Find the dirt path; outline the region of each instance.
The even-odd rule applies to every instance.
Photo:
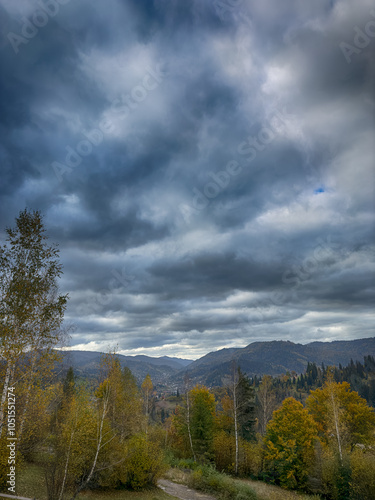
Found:
[[[191,489],[184,485],[175,483],[171,481],[164,479],[158,480],[158,486],[168,494],[172,495],[182,500],[217,500],[213,497]]]

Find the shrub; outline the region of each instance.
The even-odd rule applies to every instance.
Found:
[[[140,490],[152,485],[156,485],[157,481],[167,469],[164,457],[158,444],[147,440],[146,436],[136,435],[129,440],[127,444],[127,457],[122,468],[121,481],[125,486],[135,490]]]
[[[247,485],[234,480],[225,474],[222,474],[216,471],[214,467],[210,466],[200,466],[190,476],[188,485],[192,488],[213,494],[220,500],[256,500],[256,493]]]
[[[213,444],[214,448],[214,457],[216,466],[218,470],[227,472],[228,473],[234,473],[235,467],[235,437],[228,435],[225,431],[221,431],[215,435]]]
[[[345,456],[342,464],[339,457],[333,450],[328,449],[324,449],[321,468],[322,468],[322,493],[330,499],[333,500],[345,500],[350,498],[349,492],[350,470],[350,466],[348,458]]]
[[[351,492],[351,498],[354,500],[370,500],[374,498],[375,486],[375,450],[371,449],[365,450],[355,449],[351,456],[351,461],[352,473],[350,486]]]
[[[242,441],[240,451],[241,451],[240,456],[239,471],[240,475],[245,476],[250,476],[254,478],[259,478],[262,472],[263,458],[264,452],[262,442],[250,442]]]

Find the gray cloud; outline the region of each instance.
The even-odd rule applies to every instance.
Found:
[[[374,162],[373,33],[363,31],[375,18],[370,1],[322,0],[308,4],[297,1],[243,2],[223,13],[210,0],[183,2],[160,0],[54,3],[59,11],[15,49],[10,32],[24,37],[26,19],[33,24],[39,2],[0,0],[1,25],[0,50],[0,150],[1,172],[0,224],[2,232],[25,206],[43,211],[51,240],[59,243],[64,270],[60,288],[71,296],[65,320],[76,325],[71,344],[82,349],[102,349],[115,343],[125,353],[195,357],[223,347],[243,346],[254,340],[283,339],[302,342],[373,337],[374,263]],[[349,57],[343,50],[343,43],[355,48]],[[354,38],[360,29],[368,39]]]

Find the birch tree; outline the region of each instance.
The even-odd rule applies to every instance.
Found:
[[[31,375],[35,372],[37,357],[42,353],[49,353],[61,340],[60,326],[62,322],[67,300],[67,295],[58,295],[57,280],[61,275],[62,267],[58,259],[59,250],[54,246],[48,245],[41,214],[37,211],[29,212],[26,208],[16,219],[16,227],[6,229],[6,243],[0,247],[0,356],[4,369],[4,380],[0,402],[0,438],[2,433],[4,417],[4,407],[8,387],[15,382],[14,378],[16,367],[20,360],[28,356]]]
[[[337,449],[340,460],[342,462],[345,449],[349,451],[356,443],[365,444],[371,443],[373,439],[375,426],[375,413],[374,409],[369,407],[365,399],[359,396],[357,392],[350,390],[350,386],[347,382],[337,383],[331,380],[327,380],[323,388],[312,391],[306,401],[307,408],[317,423],[321,439],[328,444],[330,443]]]
[[[266,431],[266,427],[269,421],[271,420],[273,412],[277,407],[277,402],[275,393],[272,382],[272,377],[268,375],[262,376],[262,381],[260,385],[256,396],[257,402],[257,411],[259,430],[262,435],[264,435]]]
[[[97,417],[97,428],[95,444],[95,454],[87,474],[83,476],[71,499],[74,500],[81,491],[86,488],[93,476],[97,468],[100,453],[111,443],[116,436],[111,429],[106,428],[105,423],[109,407],[111,388],[108,384],[103,392],[99,402]],[[109,469],[113,464],[108,464]]]
[[[191,409],[189,389],[189,382],[190,382],[188,374],[186,374],[184,378],[185,393],[186,405],[186,421],[189,440],[189,442],[194,462],[196,461],[196,457],[193,445],[191,430],[191,422],[190,424],[191,418]]]

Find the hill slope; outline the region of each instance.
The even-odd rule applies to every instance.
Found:
[[[176,374],[180,370],[190,364],[191,360],[176,358],[171,358],[167,356],[156,358],[141,355],[137,356],[126,356],[118,354],[117,356],[122,367],[127,366],[132,372],[139,382],[143,381],[146,375],[150,375],[154,384],[160,383],[164,383],[172,376]],[[102,353],[89,351],[78,351],[73,350],[69,351],[64,351],[63,365],[65,369],[72,366],[77,375],[95,377],[99,372],[100,364]]]
[[[361,361],[365,355],[375,356],[375,337],[349,341],[315,342],[306,345],[285,341],[258,342],[252,343],[243,348],[223,349],[209,354],[193,362],[178,374],[178,381],[182,380],[185,373],[189,373],[190,380],[208,385],[221,385],[223,376],[230,374],[231,361],[235,360],[244,372],[250,376],[267,374],[276,376],[286,372],[294,371],[298,373],[303,373],[307,366],[307,362],[314,362],[320,366],[322,362],[326,365],[347,365],[351,359]]]

